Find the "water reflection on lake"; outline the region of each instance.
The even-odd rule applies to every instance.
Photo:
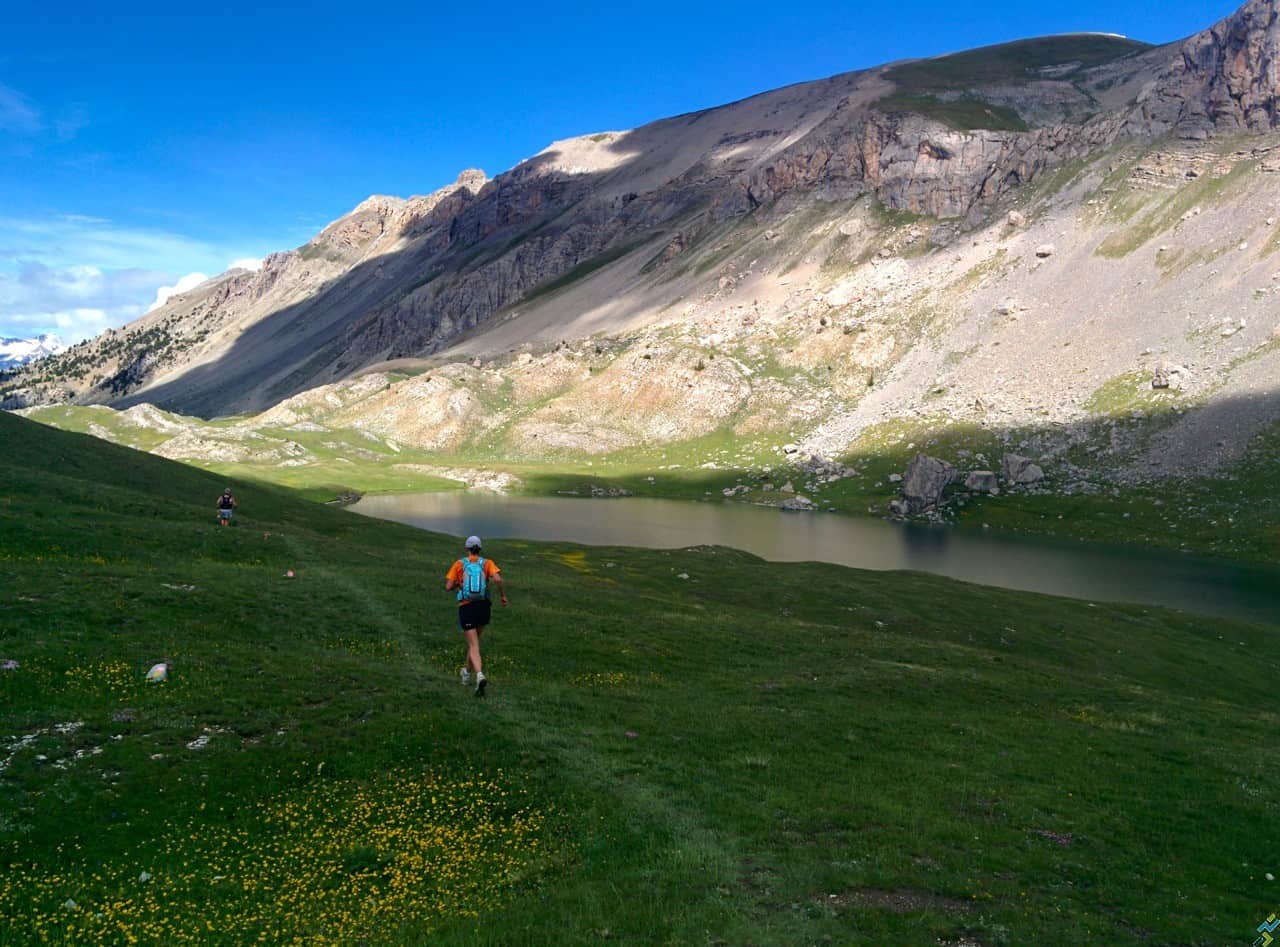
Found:
[[[553,497],[513,497],[477,492],[457,492],[365,497],[352,508],[357,512],[461,537],[475,532],[485,538],[517,538],[657,548],[716,545],[738,548],[775,561],[825,561],[866,569],[923,571],[983,584],[1097,600],[1159,604],[1210,614],[1280,623],[1280,570],[1170,553],[993,534],[810,513],[794,513],[733,503],[701,503],[643,498],[601,499]]]

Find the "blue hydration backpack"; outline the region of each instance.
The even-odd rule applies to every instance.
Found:
[[[467,558],[460,560],[463,570],[462,584],[457,596],[459,601],[480,601],[488,598],[487,583],[485,572],[485,559],[481,557],[474,562]]]

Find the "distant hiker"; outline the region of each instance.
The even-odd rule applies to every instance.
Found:
[[[232,493],[231,487],[227,487],[217,501],[216,510],[219,523],[224,526],[229,526],[234,510],[237,508],[238,504]]]
[[[464,635],[467,649],[465,666],[459,671],[463,685],[470,685],[474,673],[476,698],[485,696],[487,680],[483,672],[479,640],[490,619],[491,607],[488,585],[491,581],[497,585],[502,606],[510,604],[504,590],[500,570],[493,561],[481,556],[481,539],[473,535],[465,540],[466,555],[453,563],[445,577],[445,590],[450,591],[457,589],[458,613],[458,628]]]

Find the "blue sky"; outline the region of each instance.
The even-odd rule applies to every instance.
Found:
[[[559,138],[602,130],[618,130],[789,84],[886,62],[1048,33],[1099,29],[1160,43],[1187,36],[1232,12],[1236,3],[1202,0],[1083,2],[1050,5],[989,2],[888,4],[675,3],[657,0],[637,7],[619,4],[312,4],[238,5],[22,3],[8,9],[0,42],[0,336],[54,331],[73,341],[142,314],[162,287],[300,244],[371,193],[426,194],[473,166],[495,175]]]

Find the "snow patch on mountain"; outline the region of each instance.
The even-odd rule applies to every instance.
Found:
[[[0,371],[29,363],[48,356],[57,354],[65,350],[66,346],[57,336],[50,334],[44,334],[28,339],[0,338]]]

